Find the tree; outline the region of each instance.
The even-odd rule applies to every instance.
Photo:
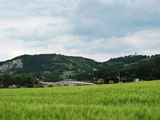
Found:
[[[153,77],[156,79],[160,79],[160,56],[158,56],[154,59],[153,64]]]
[[[13,83],[13,79],[11,75],[7,73],[6,73],[0,76],[1,85],[2,83],[3,85],[4,86],[2,87],[7,88],[11,85],[13,85],[14,81]]]
[[[36,79],[30,74],[26,75],[28,74],[23,74],[21,78],[22,78],[21,81],[21,86],[32,87],[34,86]]]

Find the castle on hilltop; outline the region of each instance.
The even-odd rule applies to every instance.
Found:
[[[133,54],[132,56],[132,54],[128,55],[128,57],[132,57],[137,56],[137,53]]]

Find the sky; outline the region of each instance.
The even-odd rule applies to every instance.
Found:
[[[132,54],[136,53],[145,55],[160,54],[160,0],[0,0],[0,62],[20,55],[27,54],[42,54],[53,53],[66,55],[71,56],[80,56],[89,58],[93,59],[97,61],[106,61],[111,58]]]

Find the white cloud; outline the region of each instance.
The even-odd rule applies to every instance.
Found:
[[[125,41],[129,43],[128,44],[132,45],[134,48],[140,49],[144,50],[142,49],[157,49],[160,44],[160,40],[159,42],[160,36],[160,29],[157,29],[153,30],[147,30],[134,33],[134,34],[127,37],[125,37]]]
[[[51,37],[55,37],[59,35],[62,35],[70,31],[71,29],[71,27],[68,23],[67,25],[67,21],[65,18],[55,17],[40,17],[38,18],[27,18],[15,20],[6,20],[0,21],[0,26],[1,26],[0,30],[1,34],[0,37],[6,37],[6,39],[17,39],[24,40],[28,39],[33,40],[42,40],[40,39],[47,40]]]
[[[150,54],[148,55],[155,54],[159,52],[160,52],[160,49],[158,49],[160,42],[158,41],[160,30],[150,30],[146,31],[142,31],[135,33],[132,35],[122,38],[100,39],[94,40],[91,42],[85,41],[81,41],[82,37],[80,36],[67,35],[60,36],[43,41],[27,41],[15,40],[13,41],[12,39],[4,41],[1,42],[1,47],[0,51],[4,51],[2,52],[8,54],[8,56],[3,56],[9,58],[10,58],[14,57],[18,55],[25,54],[47,53],[56,53],[61,54],[78,56],[89,57],[96,60],[101,61],[105,61],[112,57],[117,57],[123,55],[127,55],[132,53],[137,52],[140,54]],[[153,45],[154,47],[156,49],[153,49]]]
[[[26,1],[22,0],[16,0],[12,1],[6,0],[0,0],[0,5],[0,59],[3,60],[14,57],[18,55],[25,54],[48,53],[55,53],[69,55],[88,57],[100,61],[105,61],[110,58],[137,52],[141,54],[149,54],[156,53],[160,52],[160,48],[159,47],[160,43],[159,38],[160,40],[160,18],[158,15],[160,14],[160,10],[159,6],[160,4],[159,0],[152,0],[154,1],[146,0],[126,0],[87,0],[89,1],[81,0],[66,0],[30,0]]]

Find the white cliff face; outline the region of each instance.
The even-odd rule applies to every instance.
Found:
[[[18,60],[14,60],[10,62],[4,64],[0,66],[0,72],[4,72],[8,70],[10,70],[16,68],[23,68],[23,64],[21,59],[16,59]]]

